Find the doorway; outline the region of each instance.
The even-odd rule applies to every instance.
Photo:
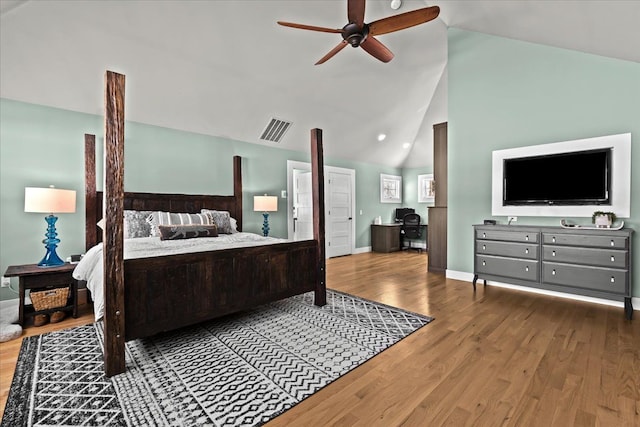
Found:
[[[355,170],[324,165],[325,177],[325,234],[326,254],[328,258],[351,254],[355,251],[354,245],[355,225],[352,214],[355,210]],[[289,195],[287,200],[288,212],[287,218],[288,238],[294,240],[303,240],[313,238],[312,216],[312,205],[310,163],[291,161],[287,161],[287,191]]]

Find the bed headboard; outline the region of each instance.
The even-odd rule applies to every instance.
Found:
[[[229,211],[231,216],[237,220],[238,230],[242,231],[242,189],[241,156],[233,156],[233,180],[234,194],[229,196],[217,195],[204,195],[128,192],[124,192],[124,210],[141,210],[176,212],[199,213],[202,208]],[[86,251],[102,240],[102,231],[96,223],[103,217],[103,191],[96,191],[95,157],[95,135],[85,134],[85,195],[86,205],[85,228]]]

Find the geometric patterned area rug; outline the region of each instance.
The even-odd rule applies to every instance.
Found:
[[[313,303],[313,292],[303,294],[194,326],[126,343],[126,373],[109,378],[104,376],[101,323],[24,338],[1,426],[97,425],[102,426],[250,426],[263,424],[297,404],[320,389],[430,322],[432,318],[328,289],[326,307],[316,307]]]

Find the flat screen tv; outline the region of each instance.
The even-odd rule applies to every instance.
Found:
[[[415,209],[413,208],[396,208],[395,215],[395,222],[403,222],[403,219],[406,214],[411,213],[415,213]]]
[[[611,148],[580,151],[515,158],[504,158],[503,163],[503,206],[516,205],[611,205]]]

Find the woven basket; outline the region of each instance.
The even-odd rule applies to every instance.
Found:
[[[64,307],[66,305],[69,294],[69,287],[64,288],[60,288],[30,293],[30,297],[34,308],[37,311],[60,307]]]

